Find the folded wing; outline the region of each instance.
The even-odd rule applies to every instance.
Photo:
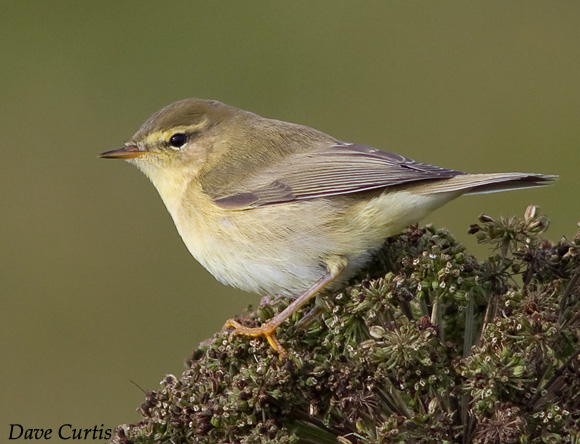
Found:
[[[267,205],[353,193],[396,186],[413,182],[429,181],[453,178],[464,173],[414,161],[403,156],[382,151],[366,146],[349,144],[333,145],[317,151],[293,154],[281,163],[250,177],[243,183],[238,184],[239,192],[224,196],[214,196],[215,203],[221,207],[231,209],[247,209]]]

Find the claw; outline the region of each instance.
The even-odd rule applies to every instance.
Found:
[[[265,337],[272,348],[279,354],[280,358],[287,356],[287,352],[275,336],[275,332],[279,325],[274,325],[269,322],[264,324],[260,327],[254,328],[246,327],[242,325],[234,319],[230,319],[224,324],[224,329],[233,328],[231,335],[243,335],[253,337]]]

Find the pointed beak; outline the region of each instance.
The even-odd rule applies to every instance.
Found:
[[[147,151],[141,149],[136,145],[127,145],[122,148],[104,152],[99,155],[100,158],[119,159],[130,159],[137,158],[141,156],[147,152]]]

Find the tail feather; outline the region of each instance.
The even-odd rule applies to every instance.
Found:
[[[538,187],[548,185],[559,177],[555,175],[547,175],[528,173],[492,173],[490,174],[462,174],[452,178],[433,182],[423,185],[421,192],[426,194],[443,193],[458,191],[463,191],[463,194],[484,194],[512,190]]]

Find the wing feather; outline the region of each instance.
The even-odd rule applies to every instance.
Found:
[[[346,194],[390,187],[407,183],[451,178],[465,173],[417,162],[399,155],[378,150],[367,146],[348,144],[336,144],[311,152],[293,154],[280,163],[251,176],[235,187],[237,192],[224,196],[213,196],[216,204],[221,207],[231,209],[246,209],[287,202]]]

